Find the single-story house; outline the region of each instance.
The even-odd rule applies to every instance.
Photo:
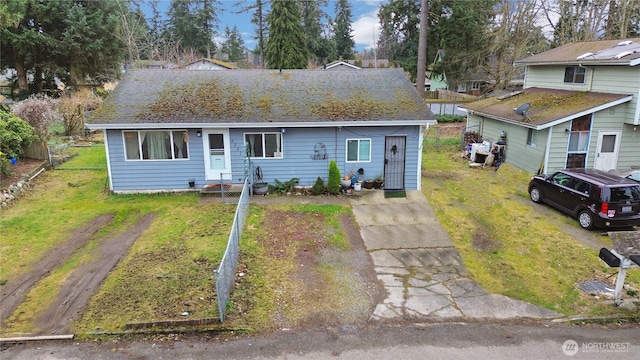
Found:
[[[361,69],[361,68],[348,62],[342,61],[343,60],[339,60],[324,65],[318,69],[325,70],[357,70]]]
[[[386,189],[420,189],[423,130],[436,121],[412,84],[400,69],[365,69],[343,72],[337,78],[330,72],[311,70],[246,70],[224,71],[164,70],[131,70],[87,122],[87,128],[104,131],[110,189],[117,193],[191,190],[222,181],[241,182],[246,177],[253,181],[257,166],[261,169],[262,181],[273,184],[277,180],[284,182],[296,177],[301,185],[311,187],[319,176],[327,183],[329,162],[335,159],[343,175],[363,169],[365,179],[383,175]]]

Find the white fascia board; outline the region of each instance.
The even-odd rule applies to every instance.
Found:
[[[469,114],[479,116],[512,124],[526,128],[529,128],[537,130],[542,130],[574,119],[585,115],[598,112],[632,100],[633,96],[629,95],[627,97],[604,104],[594,108],[577,113],[540,125],[526,124],[506,118],[499,117],[486,113],[473,110],[469,110]]]
[[[148,123],[126,124],[85,124],[90,130],[99,129],[111,130],[118,129],[139,129],[178,128],[182,129],[203,128],[267,128],[272,128],[276,127],[283,128],[339,127],[359,127],[392,126],[404,126],[409,125],[413,126],[424,125],[426,126],[435,124],[437,120],[405,120],[383,121],[341,121],[319,122],[270,122],[266,123],[262,122],[256,123]]]
[[[536,127],[536,130],[540,130],[548,128],[574,119],[582,116],[598,112],[621,104],[632,100],[633,96],[631,95],[624,98],[607,103],[594,108],[590,109],[577,113],[571,115],[563,118],[558,119],[553,121]]]

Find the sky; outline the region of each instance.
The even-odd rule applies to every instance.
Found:
[[[379,23],[377,15],[379,7],[386,0],[350,0],[352,16],[352,35],[356,46],[356,50],[360,51],[373,48],[377,39],[379,31]],[[225,10],[222,14],[218,14],[219,24],[218,35],[215,40],[218,44],[224,40],[222,36],[227,25],[231,30],[235,24],[242,36],[245,46],[250,49],[255,49],[256,42],[253,38],[255,33],[254,26],[250,21],[251,17],[250,13],[236,14],[234,13],[243,7],[233,7],[239,0],[219,0],[220,4]],[[333,0],[329,0],[329,5],[322,9],[328,13],[331,18],[335,18],[334,8],[337,1]],[[170,0],[161,1],[160,9],[165,12],[170,3]],[[252,0],[242,1],[251,4],[255,2]]]

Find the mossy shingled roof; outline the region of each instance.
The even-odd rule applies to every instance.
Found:
[[[630,95],[592,92],[584,92],[531,87],[507,96],[491,97],[464,104],[462,107],[476,114],[501,120],[532,126],[539,126],[551,123],[557,120],[563,119],[582,112],[597,108],[609,103],[629,97]],[[528,102],[530,106],[525,116],[519,115],[513,110]]]
[[[337,73],[314,70],[247,70],[221,71],[173,70],[134,70],[129,72],[101,107],[87,122],[94,127],[122,124],[163,124],[244,123],[358,121],[433,120],[434,116],[419,96],[415,88],[400,69],[364,69],[359,71]]]

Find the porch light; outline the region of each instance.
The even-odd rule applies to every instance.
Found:
[[[196,133],[197,137],[201,137],[202,135],[202,134],[201,130],[197,130]]]

